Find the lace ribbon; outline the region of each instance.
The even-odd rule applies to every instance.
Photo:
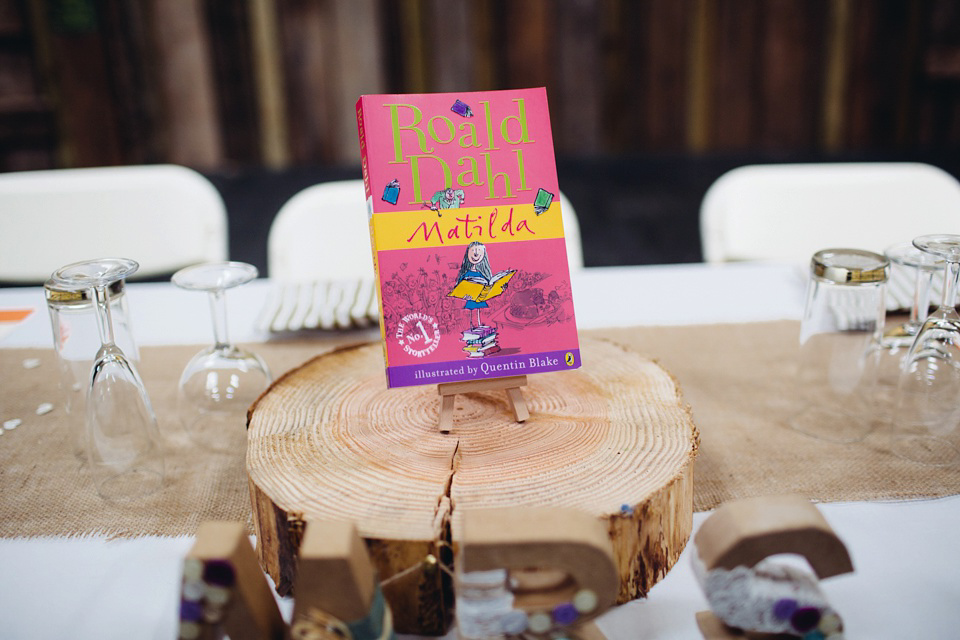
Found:
[[[824,638],[838,640],[842,639],[843,621],[830,605],[821,589],[815,576],[807,571],[766,558],[754,567],[739,566],[732,569],[716,568],[708,572],[697,554],[693,554],[693,570],[714,614],[729,626],[754,632],[771,633],[785,633],[806,638]]]

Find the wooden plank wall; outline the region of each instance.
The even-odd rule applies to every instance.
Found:
[[[960,3],[951,0],[0,0],[0,170],[170,161],[209,170],[242,166],[351,165],[358,161],[353,105],[360,93],[480,90],[544,85],[548,88],[558,154],[591,156],[639,152],[944,150],[960,147]]]

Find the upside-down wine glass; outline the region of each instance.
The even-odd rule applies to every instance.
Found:
[[[116,344],[110,305],[110,285],[135,273],[140,266],[133,260],[117,258],[104,258],[67,265],[54,273],[52,281],[64,290],[88,290],[95,302],[101,345],[95,357],[86,393],[85,424],[85,441],[88,467],[94,479],[98,493],[106,500],[123,502],[151,494],[163,486],[164,463],[156,417],[141,378],[134,364]]]
[[[909,319],[905,321],[889,327],[883,333],[879,347],[881,351],[878,383],[883,393],[879,400],[889,402],[893,402],[895,393],[889,392],[897,387],[902,361],[913,342],[929,312],[932,290],[932,284],[935,274],[943,268],[944,259],[919,249],[911,242],[901,242],[887,248],[883,254],[890,260],[892,268],[899,272],[906,272],[912,275],[912,299]],[[894,280],[893,273],[890,281]]]
[[[257,277],[259,271],[252,265],[239,262],[204,263],[182,269],[172,277],[173,284],[184,289],[208,292],[214,328],[214,344],[196,354],[186,366],[180,378],[178,392],[178,413],[191,439],[206,448],[219,451],[242,452],[246,440],[245,419],[247,409],[272,380],[272,376],[265,362],[257,355],[232,344],[228,336],[225,290],[247,283]]]
[[[960,317],[955,308],[960,270],[960,235],[940,234],[920,236],[913,241],[915,247],[945,260],[943,295],[939,308],[927,317],[923,323],[903,361],[898,388],[897,403],[892,426],[892,450],[897,455],[926,464],[946,466],[960,462],[960,338]]]

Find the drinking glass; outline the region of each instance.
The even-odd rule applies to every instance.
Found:
[[[87,465],[93,477],[98,492],[104,499],[121,502],[151,494],[162,487],[164,475],[164,462],[155,415],[142,380],[134,364],[116,343],[110,300],[112,284],[135,273],[139,266],[135,261],[121,258],[104,258],[66,265],[51,276],[53,285],[64,291],[88,291],[94,301],[101,345],[95,356],[86,392],[85,423],[85,437]]]
[[[902,364],[897,397],[897,405],[892,424],[892,450],[897,455],[926,464],[946,466],[960,462],[960,361],[960,317],[954,307],[960,271],[960,235],[938,234],[917,237],[913,242],[916,248],[945,260],[943,295],[939,308],[927,317],[921,326]]]
[[[859,441],[877,426],[880,417],[876,403],[880,340],[885,319],[884,290],[889,270],[889,261],[883,256],[872,252],[854,249],[828,249],[817,252],[811,259],[811,272],[804,314],[801,324],[797,390],[804,406],[787,421],[790,427],[807,435],[832,442],[847,443]]]
[[[180,378],[178,392],[178,413],[190,437],[197,443],[211,450],[236,452],[244,449],[246,437],[246,411],[273,379],[266,364],[258,355],[231,344],[228,334],[225,290],[242,285],[257,277],[259,271],[252,265],[239,262],[222,262],[196,265],[182,269],[174,274],[172,282],[183,289],[208,292],[213,322],[214,344],[196,354],[186,366]]]

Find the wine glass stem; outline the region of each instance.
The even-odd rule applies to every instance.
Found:
[[[211,313],[213,318],[215,347],[219,349],[229,346],[229,341],[227,323],[227,314],[225,300],[225,295],[223,290],[211,291],[210,298]]]
[[[113,345],[115,340],[111,313],[109,307],[109,291],[107,286],[103,285],[94,287],[94,294],[96,303],[97,311],[96,317],[102,345],[107,346]]]
[[[944,284],[943,292],[942,307],[947,308],[951,308],[955,306],[958,287],[958,277],[960,277],[960,262],[956,262],[948,260],[945,265]]]

